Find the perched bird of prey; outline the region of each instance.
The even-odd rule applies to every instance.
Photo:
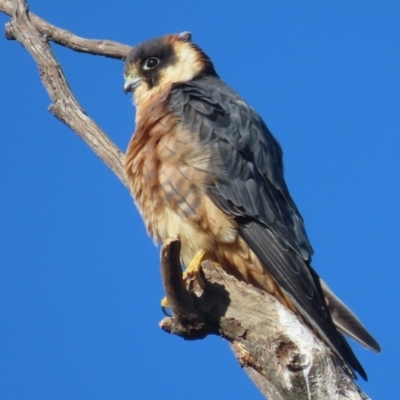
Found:
[[[126,60],[124,91],[133,93],[136,110],[136,130],[128,146],[125,162],[125,170],[130,189],[150,234],[156,242],[162,243],[169,237],[180,237],[182,263],[187,267],[193,260],[209,259],[219,264],[229,273],[270,293],[313,328],[330,347],[353,377],[356,370],[365,380],[367,375],[341,332],[345,333],[366,347],[379,352],[379,345],[357,318],[332,292],[311,266],[312,248],[306,234],[302,217],[290,195],[284,179],[282,150],[262,119],[239,95],[220,79],[211,60],[192,40],[189,32],[152,39],[139,45],[131,50]]]

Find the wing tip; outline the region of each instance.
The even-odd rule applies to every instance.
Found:
[[[340,331],[354,340],[359,344],[365,348],[373,351],[377,353],[381,353],[381,347],[377,341],[367,330],[355,314],[342,300],[338,298],[324,281],[320,279],[321,286],[323,293],[334,323],[338,329]]]

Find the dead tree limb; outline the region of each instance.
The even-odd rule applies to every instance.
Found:
[[[208,261],[202,263],[205,284],[202,288],[195,282],[192,290],[187,291],[183,282],[179,256],[180,244],[178,239],[171,239],[162,247],[161,270],[164,286],[173,315],[164,319],[160,325],[163,330],[190,340],[202,338],[209,334],[216,334],[228,340],[239,362],[264,395],[272,400],[347,399],[363,399],[367,398],[343,369],[328,347],[288,309],[269,294],[243,282],[239,281]]]
[[[34,59],[39,69],[39,75],[53,103],[49,106],[49,111],[57,118],[78,134],[118,177],[126,185],[123,169],[123,153],[109,138],[93,120],[89,118],[87,114],[74,96],[65,78],[64,74],[51,49],[48,42],[49,38],[36,29],[35,25],[31,22],[31,18],[26,1],[22,0],[15,0],[11,2],[7,0],[0,0],[0,11],[10,11],[10,4],[13,4],[12,19],[6,26],[6,37],[15,39],[24,46]],[[104,55],[101,49],[95,50],[95,45],[89,41],[80,40],[87,43],[86,48],[91,48],[90,54]],[[43,24],[43,20],[36,17],[34,19],[39,27],[52,26],[49,24]],[[130,47],[124,45],[120,50],[121,54]],[[54,26],[52,32],[58,32],[56,36],[60,34]],[[66,47],[74,48],[72,44]],[[76,36],[72,35],[75,41]],[[61,44],[65,45],[66,40]],[[84,51],[82,46],[80,51]]]
[[[263,394],[271,400],[292,399],[363,399],[367,398],[340,366],[325,344],[318,338],[289,311],[268,294],[235,279],[209,263],[203,263],[205,285],[203,289],[194,283],[194,290],[188,292],[183,282],[179,260],[180,242],[173,239],[163,247],[161,267],[167,296],[175,316],[162,320],[161,327],[166,331],[191,340],[205,337],[209,334],[219,335],[229,341],[237,359]],[[75,98],[49,45],[51,41],[76,51],[120,59],[124,59],[129,50],[129,46],[106,40],[91,40],[78,37],[70,32],[52,25],[30,12],[25,0],[0,0],[0,10],[13,18],[6,26],[6,38],[20,42],[32,56],[38,66],[40,77],[52,101],[49,111],[79,135],[102,160],[106,163],[122,182],[126,184],[123,169],[123,153],[85,112]]]
[[[328,347],[288,309],[266,292],[239,281],[208,261],[202,263],[205,286],[201,287],[195,283],[193,289],[185,292],[179,256],[180,244],[178,239],[170,239],[163,247],[161,253],[161,273],[168,300],[174,315],[161,321],[161,329],[189,340],[204,338],[208,334],[219,335],[229,341],[237,359],[263,394],[271,400],[288,400],[367,399],[351,378],[346,374]]]
[[[97,55],[101,55],[107,57],[124,60],[130,49],[130,46],[112,41],[108,40],[85,39],[75,35],[69,31],[55,26],[32,13],[29,13],[29,18],[31,23],[37,32],[48,40],[78,52],[82,52]],[[0,10],[5,14],[13,17],[14,9],[14,1],[10,0],[0,0]],[[6,29],[6,37],[10,40],[17,40],[12,33]]]

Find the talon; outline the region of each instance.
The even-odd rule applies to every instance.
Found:
[[[170,309],[162,306],[161,308],[164,315],[168,317],[172,317],[174,315],[168,311]]]
[[[183,279],[188,287],[192,286],[195,279],[198,281],[199,285],[203,288],[205,287],[205,282],[200,273],[201,269],[201,264],[207,251],[203,250],[199,250],[191,261],[189,265],[186,269],[183,274]]]

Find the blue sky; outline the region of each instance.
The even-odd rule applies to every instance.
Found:
[[[383,353],[379,356],[354,345],[355,352],[369,375],[369,382],[359,384],[373,398],[395,399],[397,390],[399,299],[400,107],[400,3],[396,1],[331,2],[213,1],[84,1],[54,2],[31,0],[30,10],[52,23],[84,37],[110,39],[133,45],[154,36],[190,30],[196,42],[211,56],[221,77],[238,91],[261,114],[284,149],[287,184],[306,222],[306,227],[316,253],[312,264],[341,298],[349,304],[382,345]],[[262,399],[234,358],[226,342],[214,337],[189,343],[161,332],[157,325],[163,316],[158,303],[163,296],[159,271],[158,250],[154,247],[126,189],[78,137],[46,111],[50,103],[30,55],[17,43],[0,39],[1,68],[0,117],[1,172],[0,229],[0,391],[2,399],[221,399]],[[130,99],[123,94],[122,62],[73,52],[53,45],[74,93],[87,112],[123,150],[134,129],[134,111]],[[0,14],[0,22],[3,26],[9,18]]]

